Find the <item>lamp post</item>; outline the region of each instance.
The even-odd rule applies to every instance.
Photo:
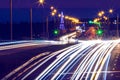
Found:
[[[33,26],[32,22],[34,22],[32,20],[33,10],[31,5],[30,12],[30,38],[32,41],[33,37]],[[44,0],[38,0],[39,4],[43,5],[44,4]]]
[[[117,31],[116,29],[117,33],[117,38],[119,38],[119,27],[118,29],[119,23],[119,14],[117,14]]]
[[[49,30],[48,26],[49,22],[48,21],[48,17],[46,17],[46,27],[47,37],[49,40]]]
[[[118,39],[119,35],[119,27],[118,29],[119,23],[119,14],[117,14],[117,18],[116,27],[116,36]],[[110,19],[108,14],[108,18],[104,16],[103,16],[102,12],[102,11],[98,13],[98,16],[101,17],[102,15],[104,19],[108,21],[108,26],[109,26],[111,25],[110,24],[110,20],[108,19]],[[110,10],[106,13],[114,14],[112,13],[114,12],[113,9],[108,9]],[[108,27],[108,30],[109,32],[109,28],[110,27]],[[104,13],[104,12],[103,11],[103,13]]]
[[[11,28],[13,28],[12,15],[12,0],[10,0],[10,39],[12,42],[13,38],[13,29]]]
[[[33,39],[33,35],[32,34],[33,34],[33,30],[32,21],[32,6],[30,9],[30,36],[31,34],[30,38],[32,40]]]
[[[117,16],[116,29],[116,37],[119,38],[119,27],[118,29],[119,25],[119,14],[117,12]],[[111,9],[110,8],[109,13],[113,13],[113,9]]]

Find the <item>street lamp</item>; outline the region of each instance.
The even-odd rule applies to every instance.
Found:
[[[30,36],[31,34],[30,38],[32,41],[33,38],[32,33],[33,35],[32,31],[33,33],[32,21],[32,6],[30,9]]]
[[[117,26],[116,30],[117,38],[119,38],[119,27],[118,29],[119,23],[119,14],[117,12],[117,19],[116,26],[117,24],[116,28]],[[109,13],[113,13],[113,9],[111,9],[110,8]]]
[[[117,36],[119,39],[119,32],[118,28],[119,24],[119,14],[117,14]]]
[[[53,10],[54,8],[55,7],[51,6],[50,9]]]
[[[105,12],[104,11],[100,11],[98,14],[99,17],[102,17],[103,16]]]
[[[33,29],[32,18],[33,12],[32,7],[31,5],[30,12],[30,37],[31,41],[33,38]],[[45,1],[43,0],[39,0],[38,3],[42,5],[43,5]]]
[[[108,27],[110,25],[109,18],[109,14],[108,17],[104,16],[105,12],[104,11],[100,11],[98,14],[98,16],[104,18],[102,19],[107,20],[108,24]],[[119,24],[118,26],[119,19],[119,15],[117,13],[117,30],[116,31],[117,37],[119,37],[119,33],[118,28]],[[113,9],[109,9],[106,13],[112,14],[113,13]],[[108,28],[109,30],[109,27]]]
[[[39,2],[38,0],[39,4],[43,5],[45,1],[43,0],[39,0]]]
[[[113,13],[113,9],[109,9],[109,13]]]

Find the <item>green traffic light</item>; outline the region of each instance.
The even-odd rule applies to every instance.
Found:
[[[100,30],[97,30],[97,34],[101,36],[103,34],[103,30],[102,29],[98,29]]]
[[[54,33],[56,35],[60,34],[59,33],[59,31],[58,30],[54,30],[53,34]]]

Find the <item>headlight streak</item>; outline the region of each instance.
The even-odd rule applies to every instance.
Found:
[[[54,68],[52,65],[54,65],[54,66],[58,64],[55,64],[57,62],[57,63],[60,62],[62,59],[59,61],[59,60],[62,57],[63,59],[65,58],[63,58],[64,54],[66,54],[66,52],[67,52],[67,55],[69,51],[63,52],[59,57],[57,57],[58,60],[56,60],[56,62],[54,61],[53,64],[51,64],[52,68]],[[39,75],[39,77],[36,78],[36,80],[38,79],[42,79],[44,76],[50,72],[51,68],[47,68],[46,71],[45,71]],[[88,44],[84,43],[85,45],[84,46],[88,47],[88,45],[91,45],[91,43]],[[81,44],[78,44],[80,46]],[[50,67],[49,65],[48,67]],[[75,48],[75,47],[74,47]],[[70,54],[70,53],[69,54]],[[62,55],[62,56],[61,55]],[[59,58],[59,59],[58,58]],[[55,65],[54,64],[55,64]],[[47,71],[47,72],[46,72]],[[43,76],[42,75],[43,75]],[[40,77],[41,76],[41,77]]]
[[[45,63],[52,58],[60,53],[69,49],[70,48],[72,47],[68,47],[68,48],[63,49],[55,52],[48,56],[51,56],[44,61],[38,65],[33,69],[26,75],[21,79],[24,80],[26,78],[36,70]]]
[[[95,80],[98,80],[98,78],[103,67],[106,60],[113,49],[118,43],[119,42],[115,42],[110,49],[104,58],[102,63],[95,77]]]
[[[102,49],[104,48],[100,48],[99,50],[95,52],[96,54],[93,54],[93,55],[90,60],[89,60],[87,64],[89,65],[86,65],[86,68],[84,72],[80,78],[81,80],[85,75],[86,72],[87,74],[87,75],[91,74],[89,73],[93,71],[90,70],[92,69],[95,64],[96,64],[97,67],[97,63],[95,62],[100,62],[101,57],[103,54],[104,51],[106,51]],[[87,80],[88,78],[88,76],[85,78]],[[98,52],[100,54],[97,54]],[[94,73],[94,70],[93,72]]]
[[[109,56],[106,62],[105,71],[103,79],[104,77],[104,80],[107,80],[107,72],[110,59],[111,55],[110,53]]]
[[[96,47],[91,51],[87,54],[78,66],[76,70],[74,72],[73,77],[72,75],[71,80],[75,80],[75,79],[78,75],[78,73],[80,73],[79,76],[81,76],[82,72],[81,72],[84,68],[84,67],[89,59],[98,48],[102,46],[103,45],[99,45]]]
[[[33,46],[40,45],[42,46],[45,45],[43,46],[48,45],[60,45],[64,44],[59,41],[54,41],[40,40],[31,40],[33,41],[29,40],[25,40],[27,41],[18,41],[10,42],[6,42],[0,43],[0,50],[5,50],[17,48],[24,47]]]
[[[57,65],[53,68],[51,69],[53,70],[49,71],[49,72],[46,76],[45,75],[43,79],[46,80],[51,77],[50,76],[50,75],[53,76],[51,74],[55,75],[53,74],[55,74],[55,70],[56,70],[60,67],[61,67],[63,63],[65,63],[68,59],[69,58],[65,58],[62,62],[59,63],[59,65]]]
[[[54,58],[54,60],[52,60],[51,64],[50,64],[42,71],[41,72],[35,79],[36,80],[44,80],[48,79],[53,80],[61,80],[67,77],[70,71],[74,72],[70,74],[70,80],[83,80],[81,79],[88,80],[97,80],[102,77],[104,77],[101,79],[106,80],[107,78],[107,74],[108,72],[107,70],[111,55],[111,52],[115,46],[119,43],[120,43],[120,40],[116,40],[104,41],[95,40],[93,41],[78,41],[81,43],[73,45],[67,48],[60,50],[57,51],[49,54],[42,58],[38,59],[35,63],[31,64],[29,63],[32,63],[27,61],[24,65],[23,63],[24,66],[21,66],[16,69],[2,79],[6,79],[13,75],[17,75],[15,73],[29,64],[31,65],[27,67],[26,68],[26,69],[15,77],[12,79],[17,79],[17,77],[19,77],[23,76],[21,80],[23,80],[30,76],[34,72],[38,70],[43,65],[48,62],[52,59]],[[38,40],[35,42],[29,41],[29,43],[25,43],[21,44],[23,46],[27,44],[30,46],[31,45],[40,45]],[[25,70],[26,71],[28,71],[28,73],[24,75]],[[58,44],[57,43],[53,41],[53,42],[50,43]],[[17,44],[18,47],[20,47],[20,44]],[[114,71],[109,71],[110,72],[112,73]],[[37,58],[39,57],[35,57],[34,59]],[[100,74],[104,73],[103,74],[103,75]],[[35,60],[31,60],[33,61]]]
[[[73,46],[69,48],[70,49],[64,52],[62,54],[61,53],[59,57],[57,57],[57,59],[50,65],[35,80],[38,80],[38,79],[40,80],[43,79],[45,77],[45,75],[47,75],[56,65],[59,65],[59,64],[61,61],[64,60],[64,58],[67,58],[67,56],[68,56],[73,53],[72,52],[76,51],[76,49],[75,48],[79,48],[81,46],[81,44],[80,45],[77,44],[79,46]],[[69,51],[69,54],[68,54]],[[71,51],[73,51],[71,52]],[[74,49],[75,49],[75,50]]]
[[[39,60],[24,70],[19,74],[17,75],[13,78],[14,80],[18,78],[18,77],[22,75],[27,71],[36,65],[49,57],[51,56],[49,55]],[[21,67],[23,68],[29,64],[33,61],[34,61],[34,58],[37,59],[37,57],[34,57],[32,61],[30,61],[26,64],[23,66]],[[33,71],[30,72],[23,77],[22,79],[24,79],[30,75]]]
[[[102,62],[108,51],[111,46],[111,43],[106,43],[103,48],[104,52],[101,54],[100,55],[102,56],[100,56],[98,61],[97,62],[93,72],[91,78],[94,78],[94,77],[96,74],[98,69]],[[106,45],[106,49],[105,47]],[[105,50],[104,51],[104,49],[105,49]],[[93,79],[91,79],[91,80],[92,80]]]
[[[77,51],[69,57],[68,61],[66,61],[63,65],[57,72],[51,79],[52,80],[58,80],[62,73],[63,75],[64,71],[65,69],[66,71],[66,67],[70,67],[68,66],[70,62],[71,64],[71,62],[79,53],[80,52],[87,47],[85,46],[87,45],[83,45],[82,48]],[[79,54],[82,55],[82,53]],[[56,77],[57,77],[57,78],[56,79]]]
[[[87,80],[90,74],[92,72],[91,70],[92,70],[93,66],[95,65],[95,62],[96,62],[96,65],[93,72],[93,75],[95,72],[98,66],[98,67],[102,59],[101,59],[104,53],[106,53],[108,51],[106,50],[107,46],[104,46],[98,50],[100,50],[99,54],[96,52],[96,54],[97,56],[95,57],[95,59],[93,58],[93,62],[91,61],[92,64],[91,65],[88,71],[86,76],[86,80]],[[106,44],[107,45],[107,43]],[[97,58],[99,58],[97,59]],[[96,61],[97,61],[97,62]]]
[[[52,80],[64,79],[64,78],[71,69],[75,67],[73,66],[78,63],[78,59],[79,61],[82,57],[83,59],[78,66],[74,72],[74,73],[71,78],[71,80],[80,80],[84,79],[85,76],[85,80],[88,80],[90,77],[90,80],[98,80],[98,77],[99,79],[101,73],[104,72],[103,79],[106,80],[107,73],[107,69],[110,57],[110,54],[113,49],[119,42],[120,41],[102,41],[98,42],[92,41],[84,42],[84,41],[79,44],[73,46],[65,51],[63,51],[59,56],[58,54],[57,58],[41,73],[40,74],[37,78],[34,79],[37,80],[48,79],[48,78]],[[92,50],[87,53],[87,51],[85,50],[92,48],[92,45],[97,47],[93,47],[93,50]],[[105,66],[105,71],[102,71],[104,66]],[[87,54],[83,57],[84,56],[80,56],[84,54],[82,53]],[[108,64],[105,64],[106,63]],[[56,74],[53,74],[54,73]]]
[[[92,55],[89,59],[90,60],[86,61],[86,63],[84,65],[83,70],[82,68],[78,69],[82,71],[79,71],[78,75],[79,74],[75,79],[78,80],[80,78],[81,80],[84,76],[86,72],[87,74],[87,71],[91,66],[92,63],[93,65],[94,61],[95,63],[99,55],[95,54],[96,55]],[[99,54],[101,50],[97,50],[96,53],[98,53],[99,51]]]
[[[7,79],[13,75],[21,69],[25,67],[26,66],[32,62],[30,61],[34,58],[32,58],[25,63],[11,72],[3,78],[4,79],[2,80]],[[71,46],[69,47],[55,52],[50,55],[50,56],[54,55],[54,56],[59,54],[60,53],[69,49],[70,48],[71,48]],[[28,76],[33,72],[34,72],[34,70],[33,70],[31,71],[29,71],[31,72],[27,74],[26,77]],[[43,64],[45,62],[40,63]],[[35,71],[36,70],[37,69],[36,67]],[[41,61],[41,60],[40,59],[40,61]],[[41,66],[41,65],[40,64],[40,66]]]
[[[30,41],[15,41],[11,42],[4,42],[0,43],[0,46],[9,45],[17,44],[29,42]]]
[[[75,58],[73,58],[73,60],[66,67],[63,72],[61,73],[62,74],[62,73],[65,74],[65,73],[69,73],[70,70],[75,66],[75,64],[77,64],[81,58],[87,54],[90,50],[93,50],[91,48],[92,45],[86,48],[86,49],[79,54]],[[64,79],[65,75],[63,75],[63,77],[60,79],[63,80]],[[83,54],[81,55],[81,54]],[[86,52],[86,53],[85,53]],[[66,71],[66,72],[65,71]],[[64,72],[65,72],[65,73]],[[60,75],[59,76],[60,76]]]
[[[26,78],[36,70],[46,62],[52,58],[53,57],[64,51],[68,50],[76,45],[72,45],[74,46],[71,46],[67,48],[60,50],[55,52],[50,55],[51,56],[48,60],[47,58],[47,61],[44,61],[39,65],[32,70],[26,75],[21,79],[25,79]],[[77,45],[78,45],[78,44],[77,43]]]

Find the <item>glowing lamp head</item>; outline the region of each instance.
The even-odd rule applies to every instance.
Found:
[[[55,13],[53,12],[50,14],[53,16],[55,16]]]
[[[98,13],[98,15],[100,18],[103,14],[102,13]]]
[[[110,8],[109,13],[113,13],[113,10],[111,9]]]
[[[42,4],[44,3],[44,0],[39,0],[39,3]]]
[[[55,7],[51,6],[50,9],[53,10],[54,8]]]

